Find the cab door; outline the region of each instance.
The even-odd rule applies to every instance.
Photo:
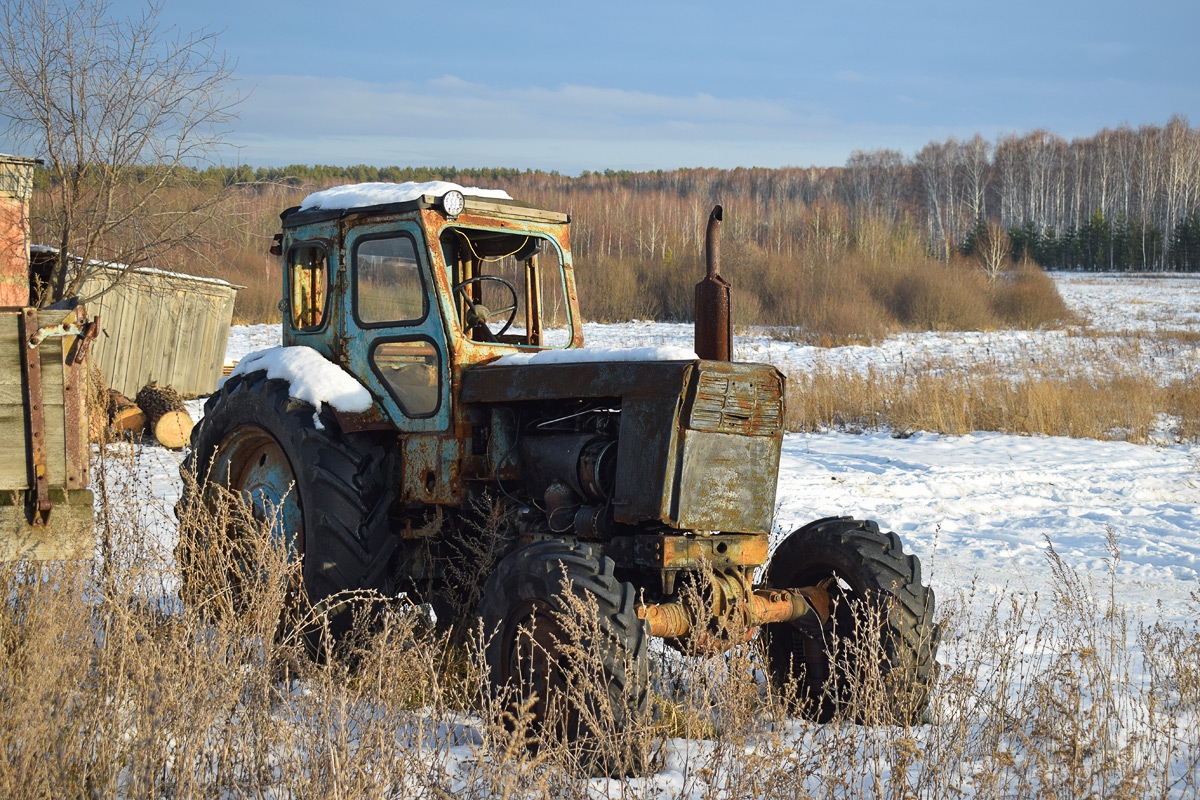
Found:
[[[415,221],[359,225],[346,232],[343,251],[349,267],[347,275],[344,351],[354,373],[382,403],[386,412],[402,434],[444,432],[450,428],[450,389],[445,330],[438,310],[423,232]]]

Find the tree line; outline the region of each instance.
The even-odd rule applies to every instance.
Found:
[[[993,144],[977,136],[966,142],[931,143],[917,153],[908,166],[922,223],[932,247],[946,256],[955,245],[968,252],[982,228],[991,222],[1007,232],[1016,256],[1027,255],[1048,267],[1093,270],[1200,270],[1200,131],[1178,115],[1164,125],[1122,126],[1070,141],[1045,130],[999,137]],[[846,168],[858,176],[849,200],[872,213],[887,212],[864,186],[880,173],[877,154],[856,154]]]
[[[1028,258],[1047,268],[1086,270],[1200,271],[1200,130],[1178,115],[1165,125],[1121,126],[1069,141],[1045,130],[1003,135],[991,142],[980,136],[929,143],[910,158],[890,149],[854,152],[843,167],[704,169],[586,172],[574,177],[551,172],[497,168],[295,165],[284,167],[210,167],[204,177],[222,185],[322,186],[351,181],[446,180],[507,189],[522,200],[578,211],[577,245],[600,256],[637,254],[666,258],[699,242],[709,206],[719,201],[738,211],[726,227],[730,235],[752,241],[768,251],[791,254],[817,236],[831,235],[868,247],[880,236],[920,237],[932,257],[980,256],[981,244],[1000,235],[1011,259]]]

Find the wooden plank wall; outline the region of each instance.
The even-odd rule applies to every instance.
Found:
[[[28,463],[28,439],[21,356],[20,309],[0,308],[0,491],[30,489]],[[67,486],[67,435],[64,410],[64,345],[69,347],[73,339],[54,337],[45,340],[38,349],[40,356],[45,434],[49,481],[52,486]],[[41,311],[39,315],[39,325],[46,326],[61,322],[68,316],[73,319],[74,313]],[[86,415],[81,415],[83,430],[71,432],[73,436],[86,436]],[[79,453],[88,451],[79,446]]]
[[[21,354],[25,343],[20,330],[20,308],[0,308],[0,561],[29,560],[92,559],[95,543],[93,494],[87,487],[89,453],[86,406],[81,391],[86,385],[86,362],[67,367],[64,356],[73,345],[76,337],[51,337],[43,340],[38,349],[42,383],[42,403],[51,508],[48,524],[39,528],[29,525],[29,514],[34,504],[29,465],[29,436]],[[47,327],[74,319],[74,312],[39,311],[38,327]],[[66,405],[77,404],[74,416],[79,425],[69,429]],[[67,370],[76,371],[75,390],[66,392]],[[69,460],[72,449],[84,463],[71,464]]]
[[[93,506],[94,498],[91,490],[61,491],[53,488],[50,495],[54,503],[48,526],[37,528],[29,525],[25,505],[19,500],[21,493],[0,493],[0,561],[31,560],[66,560],[91,559],[95,556],[96,540]]]
[[[99,367],[107,385],[132,398],[141,387],[152,380],[162,385],[171,385],[183,395],[204,395],[215,391],[221,373],[237,287],[200,280],[186,276],[152,272],[136,272],[126,276],[121,285],[93,302],[87,312],[100,315],[100,332],[92,347],[93,363]],[[99,291],[101,282],[84,286],[84,295]]]

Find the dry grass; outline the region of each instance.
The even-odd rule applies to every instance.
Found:
[[[1165,382],[1150,370],[1162,361],[1187,363],[1192,344],[1169,333],[1136,333],[1122,337],[1076,335],[1027,348],[1014,364],[995,356],[968,363],[947,360],[860,371],[822,365],[803,373],[789,376],[787,424],[792,431],[889,429],[901,435],[919,430],[956,434],[981,431],[1078,437],[1135,442],[1192,442],[1200,439],[1200,385],[1190,374]]]
[[[521,714],[501,722],[507,701],[480,691],[486,680],[478,652],[430,631],[421,610],[392,601],[380,615],[362,616],[350,640],[307,653],[320,619],[284,590],[295,567],[274,547],[271,533],[231,506],[244,554],[253,551],[253,570],[221,548],[204,549],[218,575],[234,569],[243,577],[238,595],[213,592],[187,606],[175,599],[179,580],[145,484],[131,463],[109,465],[116,480],[107,515],[113,549],[105,571],[86,563],[0,566],[6,601],[0,608],[1,795],[8,797],[385,797],[550,798],[600,795],[675,797],[924,797],[1155,798],[1195,796],[1200,786],[1200,630],[1196,625],[1129,619],[1111,585],[1120,561],[1115,536],[1110,543],[1110,582],[1095,587],[1050,552],[1055,597],[1016,596],[982,607],[967,593],[943,606],[943,669],[924,723],[913,727],[855,725],[846,719],[819,726],[792,718],[762,678],[762,662],[755,641],[706,659],[661,648],[655,658],[653,715],[619,727],[597,710],[595,744],[612,764],[639,764],[652,778],[609,781],[594,779],[579,751],[544,736],[536,753],[525,747],[533,732]],[[573,685],[594,697],[596,621],[583,606],[567,629]],[[184,514],[184,533],[205,539],[232,520]],[[867,681],[851,717],[879,701]]]
[[[1103,379],[1088,378],[1062,379],[1022,377],[1014,381],[1004,376],[975,374],[967,370],[946,374],[924,373],[887,373],[822,370],[796,377],[789,385],[788,427],[792,430],[811,431],[832,428],[855,430],[886,428],[902,434],[921,430],[954,434],[984,431],[1125,440],[1145,444],[1156,430],[1159,408],[1165,413],[1169,392],[1132,376]],[[1195,429],[1194,407],[1177,433],[1182,437]]]
[[[949,626],[973,633],[949,646],[951,665],[943,670],[940,691],[918,778],[932,784],[957,783],[987,797],[1079,797],[1128,798],[1193,796],[1198,787],[1200,753],[1193,721],[1198,713],[1194,661],[1200,630],[1194,622],[1181,625],[1131,620],[1115,591],[1120,558],[1118,541],[1109,531],[1108,575],[1081,574],[1066,565],[1051,545],[1047,553],[1054,584],[1052,599],[1019,594],[979,612],[966,594],[951,606]],[[921,797],[942,793],[920,787]]]

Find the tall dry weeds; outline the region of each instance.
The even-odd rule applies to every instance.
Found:
[[[888,429],[903,434],[922,430],[959,435],[979,431],[1130,441],[1141,444],[1149,442],[1193,442],[1200,438],[1200,390],[1192,376],[1163,383],[1143,365],[1176,351],[1172,344],[1151,336],[1088,340],[1074,347],[1069,343],[1055,350],[1031,351],[1015,363],[994,359],[964,363],[907,364],[898,369],[869,368],[863,371],[823,365],[788,377],[787,426],[796,431]]]
[[[0,797],[376,797],[559,798],[597,795],[683,797],[1192,798],[1200,789],[1200,631],[1197,624],[1130,617],[1114,584],[1121,559],[1115,534],[1110,539],[1109,573],[1093,578],[1074,570],[1049,547],[1054,597],[1014,593],[989,605],[963,592],[942,621],[942,672],[922,725],[857,725],[861,709],[822,726],[796,719],[763,676],[763,660],[754,640],[707,658],[656,647],[652,715],[618,727],[597,708],[595,746],[614,759],[639,760],[646,777],[595,779],[579,750],[550,736],[531,751],[528,715],[504,718],[510,700],[480,691],[487,681],[480,653],[430,631],[426,615],[399,598],[358,606],[359,621],[348,638],[311,658],[306,634],[315,621],[287,590],[295,567],[271,531],[231,506],[243,548],[212,552],[213,588],[237,573],[240,589],[179,602],[180,575],[163,511],[155,511],[153,481],[126,452],[107,467],[115,489],[109,492],[112,555],[106,580],[94,563],[0,565],[5,600],[0,610]],[[587,697],[596,694],[595,610],[580,606],[565,624],[575,687]],[[200,541],[226,536],[230,519],[184,518]],[[855,702],[868,710],[885,696],[866,680]]]

